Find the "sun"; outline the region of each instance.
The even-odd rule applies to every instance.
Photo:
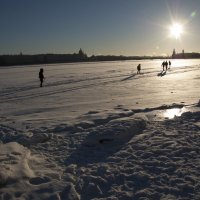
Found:
[[[178,23],[174,23],[170,28],[170,32],[171,36],[177,39],[179,39],[181,35],[183,32],[183,26],[182,25]]]

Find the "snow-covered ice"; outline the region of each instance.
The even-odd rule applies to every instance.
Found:
[[[118,200],[130,199],[137,200],[184,200],[189,199],[200,200],[200,98],[199,94],[200,76],[200,60],[172,60],[172,66],[165,75],[161,75],[161,60],[82,63],[47,65],[0,67],[0,104],[0,199],[5,200],[15,199],[22,200],[36,199],[47,200]],[[38,71],[43,66],[45,78],[44,87],[39,88]],[[142,70],[140,75],[136,75],[136,65],[141,62]]]

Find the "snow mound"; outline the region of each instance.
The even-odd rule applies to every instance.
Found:
[[[18,139],[18,142],[23,145],[26,146],[35,145],[39,143],[44,143],[51,139],[53,136],[53,134],[47,133],[35,133],[33,136],[29,137],[22,137]]]
[[[28,161],[30,157],[30,151],[26,148],[19,144],[15,142],[11,142],[11,143],[4,144],[0,144],[0,161],[1,159],[0,168],[1,168],[0,175],[0,186],[15,182],[20,180],[23,179],[29,178],[34,176],[34,174],[32,170],[31,170],[29,166]]]
[[[93,131],[90,132],[84,142],[84,146],[85,145],[90,147],[108,143],[110,144],[114,143],[115,144],[119,144],[128,142],[130,139],[136,135],[140,134],[145,129],[146,125],[146,121],[144,119],[134,118],[136,119],[130,118],[118,118],[120,119],[115,119],[111,121],[104,126],[105,125],[100,126]]]
[[[34,133],[28,132],[24,132],[20,131],[8,126],[2,125],[0,125],[0,140],[2,143],[15,142],[16,142],[26,147],[30,147],[30,145],[35,145],[39,143],[43,143],[48,141],[49,140],[53,137],[53,134],[51,133],[38,132]]]
[[[6,143],[16,141],[23,137],[27,137],[30,136],[30,133],[24,133],[20,131],[9,126],[4,125],[0,124],[0,141],[3,141],[1,142]]]
[[[58,193],[53,191],[60,187],[60,191],[64,187],[62,182],[60,182],[62,173],[60,169],[43,155],[39,154],[34,154],[27,148],[18,143],[14,142],[4,144],[0,143],[0,199],[53,199],[61,199]]]
[[[160,121],[148,121],[142,118],[121,118],[113,120],[104,125],[98,126],[89,131],[82,146],[75,150],[73,154],[66,160],[66,169],[64,177],[65,181],[73,183],[75,191],[68,192],[77,194],[83,199],[159,199],[166,200],[199,199],[200,195],[199,190],[199,149],[200,139],[199,141],[200,126],[195,125],[200,121],[200,112],[185,112],[182,116]]]

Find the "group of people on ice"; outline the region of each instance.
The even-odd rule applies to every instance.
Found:
[[[167,69],[170,69],[171,65],[171,61],[163,61],[161,66],[163,67],[163,71],[165,71],[165,68],[167,72]],[[168,66],[169,66],[170,67],[168,67]]]
[[[171,61],[163,61],[161,65],[163,67],[163,71],[168,71],[166,70],[171,68]],[[141,74],[141,64],[138,64],[137,67],[137,74]]]

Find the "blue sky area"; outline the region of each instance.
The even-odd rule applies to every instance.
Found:
[[[178,53],[183,49],[187,52],[200,52],[200,25],[199,21],[200,15],[200,0],[0,0],[0,24],[1,28],[0,41],[0,54],[17,54],[21,52],[25,54],[52,53],[72,53],[77,52],[81,48],[89,55],[95,54],[114,55],[171,55],[174,47]],[[169,27],[173,22],[177,22],[183,25],[183,32],[178,39],[169,36]]]

